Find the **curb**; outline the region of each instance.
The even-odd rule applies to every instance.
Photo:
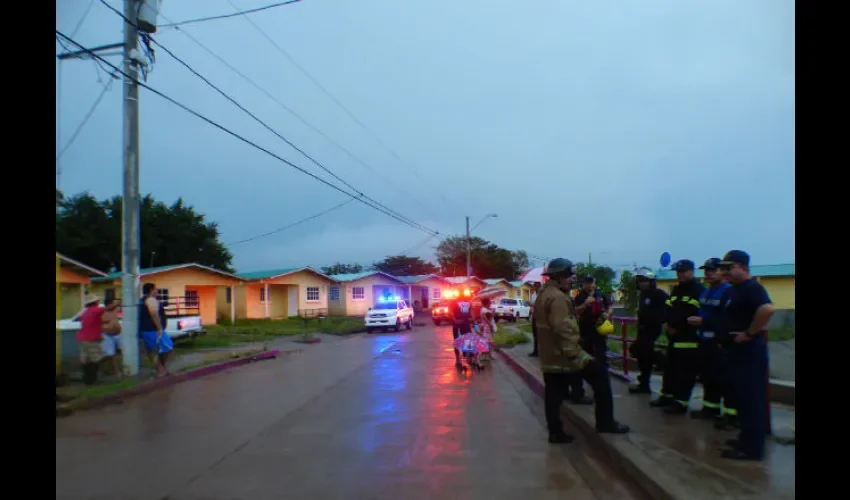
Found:
[[[693,497],[671,478],[667,479],[663,471],[656,470],[652,475],[646,473],[638,463],[641,459],[636,452],[630,453],[597,433],[593,424],[587,421],[576,413],[567,405],[563,405],[561,414],[596,448],[604,451],[613,465],[620,467],[644,493],[655,500],[688,500]],[[515,371],[538,396],[543,397],[544,391],[543,382],[509,355],[502,351],[498,351],[503,360]]]
[[[122,402],[126,399],[142,395],[180,383],[214,374],[222,371],[258,361],[276,358],[280,355],[301,352],[301,349],[281,351],[277,349],[257,353],[252,356],[225,361],[205,366],[167,377],[154,380],[108,394],[85,399],[70,403],[63,406],[74,411],[96,409]]]

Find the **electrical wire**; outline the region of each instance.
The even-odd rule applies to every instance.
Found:
[[[188,20],[170,23],[168,24],[158,25],[158,27],[165,28],[170,28],[182,26],[188,24],[203,22],[234,17],[247,15],[248,14],[274,8],[288,5],[300,2],[302,0],[289,0],[287,1],[281,2],[252,9],[241,11],[234,13],[207,17]]]
[[[420,248],[425,245],[438,235],[431,235],[424,240],[407,249],[399,254],[397,255],[406,255]]]
[[[349,150],[330,137],[320,129],[309,122],[296,112],[254,81],[232,65],[211,49],[202,43],[184,29],[177,27],[174,29],[186,36],[201,48],[251,85],[277,104],[285,111],[297,119],[303,124],[318,134],[345,154],[354,161],[366,168],[391,187],[399,191],[406,189],[392,181],[392,177],[382,174],[376,169],[355,155]],[[420,205],[427,205],[416,197],[412,196],[408,193],[409,198]],[[160,14],[160,16],[168,20],[168,18]]]
[[[86,19],[92,8],[95,0],[90,0],[90,1],[83,15],[75,27],[70,36],[72,37],[76,36],[76,35]]]
[[[113,79],[110,79],[103,88],[98,96],[66,144],[59,152],[56,157],[57,163],[63,155],[70,147],[74,142],[102,100],[108,90],[110,90],[112,85]]]
[[[182,65],[205,83],[231,102],[257,122],[304,156],[313,163],[352,190],[358,193],[359,197],[363,198],[400,218],[405,220],[408,224],[428,232],[433,232],[424,226],[392,209],[365,194],[337,175],[275,130],[214,84],[166,47],[149,36],[146,39],[146,43],[152,43],[163,50]],[[124,15],[104,2],[110,9],[124,19],[129,24],[133,24]]]
[[[399,154],[391,148],[370,128],[366,125],[349,109],[324,87],[320,82],[298,63],[294,59],[290,54],[279,45],[249,17],[245,16],[244,19],[260,34],[282,55],[320,90],[365,131],[372,136],[375,141],[384,148],[402,164],[406,164]],[[428,186],[428,181],[421,176],[414,170],[408,164],[408,169],[421,181]],[[445,201],[451,203],[440,191],[436,191],[439,196]],[[232,8],[238,11],[239,8],[230,0],[228,0]]]
[[[152,93],[244,143],[320,182],[335,190],[355,199],[360,202],[405,224],[430,234],[439,234],[439,232],[422,227],[417,227],[398,217],[362,199],[359,195],[350,193],[336,185],[312,173],[235,132],[192,109],[169,96],[145,83],[138,80],[96,54],[90,49],[77,42],[58,30],[56,30],[56,34],[78,47],[83,51],[98,59],[129,80]]]
[[[323,211],[298,221],[279,228],[268,232],[256,235],[252,237],[226,244],[226,246],[232,246],[252,241],[274,234],[301,224],[322,216],[340,208],[354,201],[354,198],[350,198],[342,203],[341,203]]]

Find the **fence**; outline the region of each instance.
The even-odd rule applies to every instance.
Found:
[[[615,331],[618,326],[621,334],[612,334],[607,336],[609,342],[619,342],[621,345],[621,353],[611,352],[611,349],[607,350],[607,357],[610,359],[616,359],[622,361],[622,373],[610,367],[609,372],[616,377],[628,382],[634,382],[637,380],[629,375],[629,365],[630,361],[638,361],[630,355],[630,346],[637,340],[629,335],[630,326],[637,326],[637,318],[633,317],[614,316],[612,319],[615,325]],[[766,374],[766,378],[765,382],[767,386],[767,406],[768,434],[771,433],[770,389],[770,383],[769,374]],[[656,347],[667,347],[667,342],[656,342]],[[769,340],[768,333],[766,329],[764,333],[766,344]]]

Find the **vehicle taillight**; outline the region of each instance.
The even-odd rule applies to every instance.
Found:
[[[183,328],[183,321],[181,320],[182,321],[178,321],[178,330],[182,330]]]
[[[509,307],[509,312],[513,312],[514,308],[513,310],[513,307]]]

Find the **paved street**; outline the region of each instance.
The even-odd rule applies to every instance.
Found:
[[[580,440],[569,446],[551,447],[546,442],[541,402],[510,369],[498,361],[489,371],[469,376],[458,373],[453,366],[450,329],[427,326],[402,335],[377,335],[306,347],[304,352],[181,384],[104,410],[81,413],[56,422],[56,496],[60,499],[242,499],[293,498],[409,500],[435,498],[498,500],[520,498],[621,499],[638,498],[628,483],[608,467]]]

